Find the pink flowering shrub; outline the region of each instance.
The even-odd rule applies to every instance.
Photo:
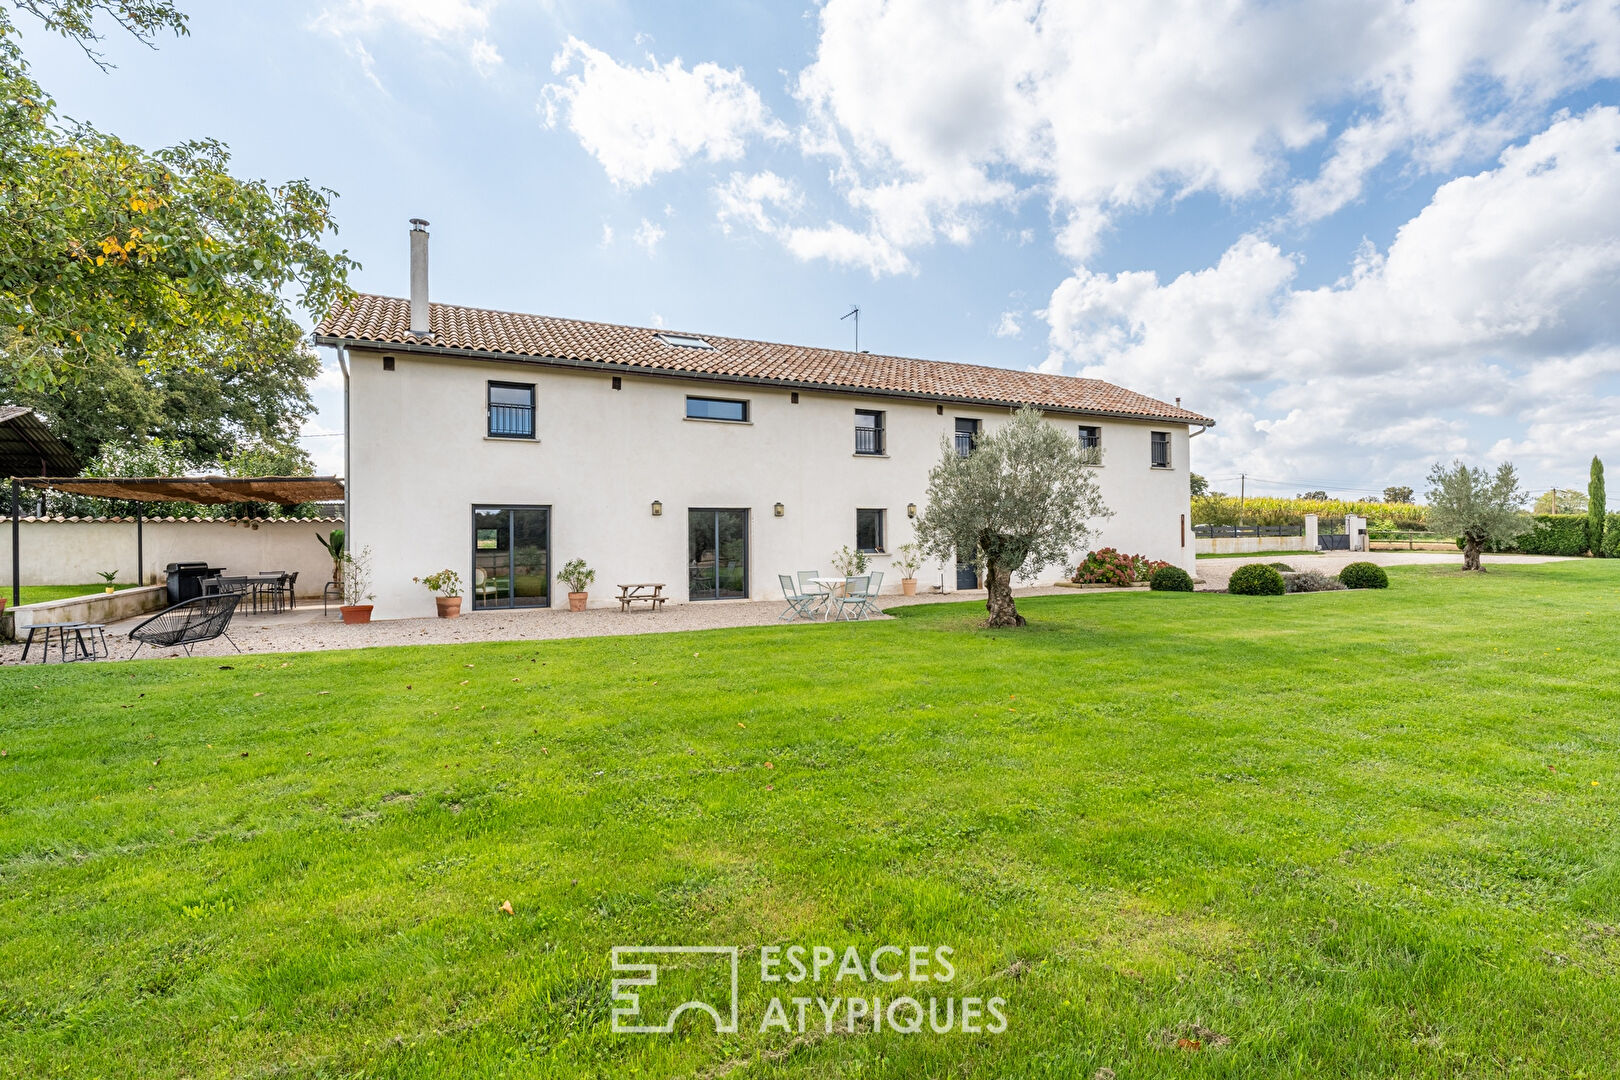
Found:
[[[1122,553],[1113,548],[1102,548],[1090,552],[1077,568],[1071,581],[1080,584],[1101,584],[1119,586],[1126,586],[1149,579],[1155,570],[1171,564],[1158,560],[1151,560],[1143,556]]]

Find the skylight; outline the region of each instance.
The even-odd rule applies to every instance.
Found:
[[[675,334],[660,333],[655,335],[658,339],[671,346],[686,348],[703,349],[714,349],[712,345],[704,339],[698,337]]]

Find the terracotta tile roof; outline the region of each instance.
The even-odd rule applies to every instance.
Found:
[[[773,343],[438,304],[430,305],[430,336],[422,340],[409,336],[409,301],[363,293],[315,329],[320,343],[408,345],[684,373],[744,381],[922,396],[949,401],[1033,406],[1129,418],[1209,425],[1212,419],[1102,381],[968,364],[933,361]],[[698,336],[713,347],[708,349],[670,345],[659,335]]]

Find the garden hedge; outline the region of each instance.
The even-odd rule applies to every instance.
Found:
[[[1614,558],[1620,558],[1620,513],[1611,512],[1606,515],[1602,545],[1602,554],[1607,557]]]
[[[1240,566],[1230,577],[1228,588],[1230,593],[1244,595],[1282,595],[1286,592],[1284,581],[1280,573],[1269,565],[1254,563]]]
[[[1570,556],[1578,556],[1586,553],[1589,547],[1587,537],[1587,518],[1585,514],[1538,514],[1533,516],[1533,528],[1516,539],[1514,546],[1516,550],[1528,554]]]

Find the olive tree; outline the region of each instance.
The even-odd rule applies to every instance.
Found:
[[[1021,626],[1025,621],[1016,610],[1010,582],[1015,574],[1033,574],[1087,546],[1092,538],[1090,519],[1109,516],[1081,446],[1073,434],[1044,422],[1039,411],[1025,406],[1003,427],[979,439],[964,457],[949,439],[943,442],[941,459],[930,472],[924,510],[916,525],[917,541],[927,553],[944,561],[971,557],[984,567],[990,627]]]
[[[1514,466],[1506,461],[1499,465],[1493,478],[1484,468],[1471,468],[1455,460],[1449,468],[1438,463],[1433,466],[1428,478],[1428,528],[1442,534],[1453,532],[1463,544],[1465,571],[1482,571],[1480,554],[1486,546],[1503,547],[1530,529],[1530,522],[1522,508],[1527,495],[1520,489]]]

